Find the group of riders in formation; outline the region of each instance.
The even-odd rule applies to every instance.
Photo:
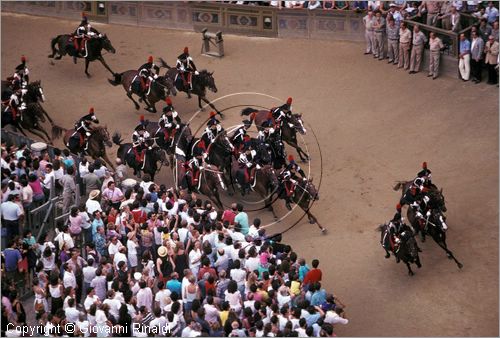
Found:
[[[414,234],[420,233],[422,241],[425,240],[425,228],[428,226],[437,226],[441,227],[440,231],[444,232],[447,230],[446,219],[442,212],[443,207],[433,194],[438,188],[432,183],[431,176],[431,171],[428,167],[426,162],[423,162],[421,170],[417,173],[417,177],[413,180],[404,191],[400,201],[396,206],[396,212],[393,217],[387,224],[386,231],[382,237],[381,243],[386,252],[385,259],[390,257],[389,252],[397,252],[401,243],[402,238],[407,230]],[[408,225],[404,223],[404,219],[401,212],[404,205],[407,205],[415,219],[413,224]],[[435,224],[429,221],[430,218],[434,211],[439,211],[439,224]],[[395,255],[397,263],[399,263],[399,257]],[[417,245],[417,251],[421,251]]]
[[[252,183],[255,177],[255,171],[263,166],[261,159],[253,147],[253,140],[247,132],[253,121],[247,119],[242,121],[242,125],[228,137],[215,112],[211,112],[205,129],[200,139],[193,148],[184,164],[189,185],[195,187],[199,183],[200,172],[205,168],[204,161],[208,154],[210,145],[214,143],[219,136],[224,138],[237,162],[245,182],[240,182],[242,195],[250,192]],[[155,135],[151,135],[147,128],[147,123],[142,115],[132,135],[132,151],[138,163],[143,164],[147,150],[151,150],[155,143],[155,139],[160,133],[164,140],[174,146],[174,139],[182,123],[179,115],[173,106],[171,99],[167,96],[165,100],[166,105],[158,122],[158,129]],[[20,65],[16,67],[14,75],[8,79],[12,95],[2,102],[4,106],[4,113],[10,114],[13,120],[21,119],[24,107],[23,96],[29,83],[29,72],[26,62],[26,58],[22,56]],[[259,129],[257,140],[270,150],[275,143],[282,144],[280,130],[281,124],[291,118],[292,110],[292,98],[288,98],[286,103],[269,111],[267,120],[262,123]],[[286,201],[286,207],[290,210],[295,187],[299,180],[306,180],[306,175],[290,154],[287,164],[285,159],[278,176],[280,186],[278,190],[279,196]],[[88,140],[93,130],[93,124],[100,124],[93,107],[88,113],[80,118],[74,125],[74,132],[70,138],[77,141],[84,154],[88,147]],[[85,14],[72,37],[75,54],[73,54],[74,62],[79,57],[85,57],[86,41],[101,35],[95,28],[91,27]],[[152,83],[159,75],[160,68],[154,62],[153,57],[149,56],[146,62],[138,68],[138,75],[131,86],[136,86],[135,90],[147,94]],[[176,66],[180,79],[186,87],[189,97],[192,84],[192,74],[199,74],[187,46],[177,58]]]

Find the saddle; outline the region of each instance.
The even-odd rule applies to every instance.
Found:
[[[144,163],[143,162],[145,158],[146,149],[142,149],[140,153],[137,149],[139,147],[133,147],[132,149],[135,156],[135,160],[140,163]]]

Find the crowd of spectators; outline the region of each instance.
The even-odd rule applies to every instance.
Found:
[[[152,182],[146,174],[140,183],[127,178],[126,168],[118,161],[116,169],[111,173],[100,161],[78,163],[65,151],[55,150],[53,159],[45,152],[36,157],[25,144],[18,148],[2,143],[2,222],[7,231],[8,244],[2,252],[2,335],[16,336],[16,331],[6,325],[37,325],[41,331],[52,336],[180,336],[184,337],[207,336],[334,336],[335,325],[348,323],[342,302],[322,287],[322,274],[319,261],[315,258],[310,265],[287,245],[281,243],[281,234],[268,235],[259,218],[251,220],[241,204],[235,202],[226,210],[216,210],[209,201],[204,201],[197,196]],[[67,221],[37,237],[22,221],[22,215],[51,195],[49,189],[57,189],[69,214]],[[36,323],[30,322],[18,294],[18,280],[31,284],[34,295],[33,306]],[[74,206],[77,182],[74,175],[78,170],[83,185],[81,206]],[[73,323],[77,329],[74,333],[61,330],[66,323]]]
[[[499,39],[498,3],[491,2],[465,1],[428,1],[404,3],[402,8],[397,2],[383,4],[389,7],[388,11],[381,6],[369,6],[363,21],[365,27],[366,55],[370,55],[379,60],[385,60],[413,74],[420,72],[424,49],[428,46],[429,67],[427,76],[436,79],[439,73],[439,65],[442,51],[449,48],[449,41],[443,41],[435,31],[430,31],[428,35],[421,31],[421,24],[432,26],[459,34],[459,40],[458,53],[460,78],[464,81],[482,82],[483,69],[487,68],[488,76],[487,84],[498,84]],[[462,31],[461,18],[462,13],[468,13],[471,19],[475,22],[467,34]],[[412,28],[408,27],[408,22],[403,19],[411,19],[414,23]]]

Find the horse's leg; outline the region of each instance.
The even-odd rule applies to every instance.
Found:
[[[98,60],[102,63],[105,68],[113,75],[115,74],[107,64],[102,56],[99,56]]]
[[[272,205],[272,195],[271,197],[267,197],[265,200],[265,206],[268,210],[272,212],[274,219],[277,220],[278,218],[277,214],[276,214]]]
[[[309,222],[310,224],[314,224],[314,223],[318,226],[322,233],[325,233],[326,231],[326,229],[320,224],[315,216],[309,211],[307,211],[308,219],[309,217]]]
[[[295,148],[302,162],[307,162],[305,161],[309,160],[309,156],[303,151],[296,141],[297,140],[286,140],[285,142],[291,146],[291,147]],[[304,154],[305,158],[301,155]]]
[[[90,63],[89,59],[87,58],[85,58],[85,73],[89,79],[91,76],[88,72],[89,63]]]
[[[105,162],[109,164],[113,170],[114,172],[115,168],[112,162],[108,157],[106,152],[104,150],[104,154],[102,155],[102,159],[103,158]]]
[[[136,102],[132,96],[132,93],[131,92],[127,92],[127,96],[134,104],[136,110],[139,110],[140,109],[140,105]]]
[[[419,256],[417,254],[416,262],[415,262],[418,268],[421,268],[422,267]]]
[[[206,110],[202,107],[201,102],[201,96],[198,96],[198,101],[200,110],[202,111]]]
[[[54,123],[52,119],[42,106],[40,104],[40,107],[42,111],[42,112],[47,118],[51,124],[51,126],[54,126]]]
[[[224,117],[223,113],[222,113],[218,110],[217,109],[205,96],[199,96],[199,98],[200,102],[202,100],[208,104],[216,113],[220,115],[221,118],[225,118]],[[200,109],[201,107],[201,102],[200,103]]]
[[[413,277],[414,273],[412,270],[409,262],[405,261],[406,264],[408,268],[408,273],[411,277],[412,275]]]
[[[447,247],[445,240],[443,241],[436,241],[437,244],[446,252],[447,256],[449,259],[453,259],[457,265],[460,270],[463,266],[463,264],[458,261],[454,256],[453,254]]]

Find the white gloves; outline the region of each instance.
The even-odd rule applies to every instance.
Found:
[[[199,75],[199,72],[197,71],[194,72],[195,75]]]

